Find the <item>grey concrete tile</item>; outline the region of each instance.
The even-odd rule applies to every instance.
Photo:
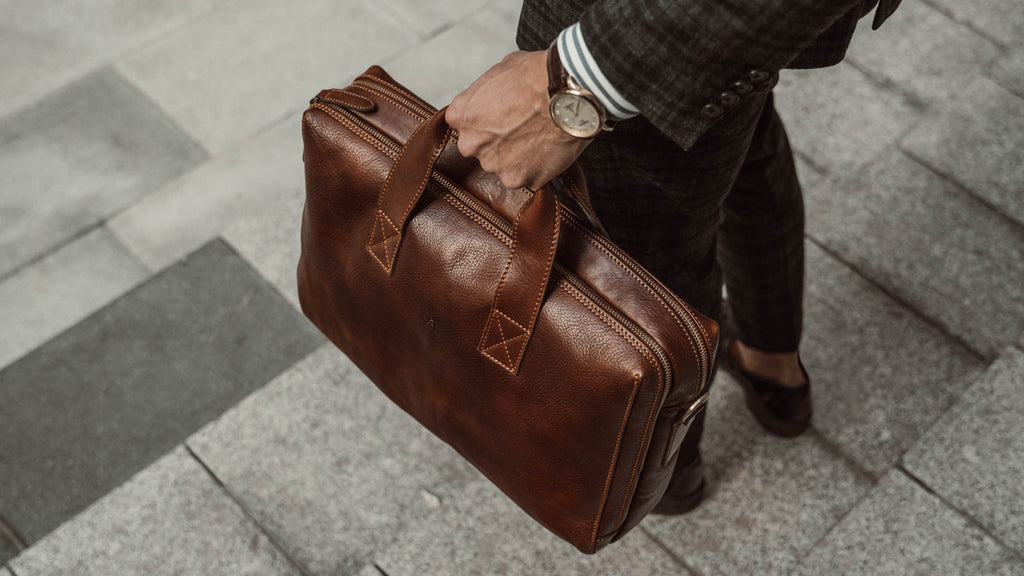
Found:
[[[153,270],[162,269],[217,236],[236,222],[263,212],[266,206],[277,204],[281,199],[301,206],[303,202],[304,182],[300,120],[297,115],[283,121],[239,147],[210,161],[140,201],[111,220],[107,226]],[[298,237],[299,219],[281,223],[290,226],[292,235]]]
[[[643,522],[649,531],[696,571],[705,575],[762,574],[786,574],[796,563],[871,487],[871,480],[830,452],[811,433],[791,440],[767,436],[746,409],[739,386],[725,373],[719,372],[713,387],[702,447],[709,491],[703,503],[695,510],[683,516],[652,516]]]
[[[987,78],[981,78],[963,88],[945,113],[931,115],[904,138],[900,145],[903,149],[952,179],[962,184],[1012,218],[1024,225],[1024,100],[1007,91]]]
[[[906,449],[910,448],[957,399],[984,366],[973,355],[900,304],[889,298],[810,242],[807,247],[807,273],[802,357],[814,384],[814,426],[877,477],[896,464]]]
[[[50,92],[102,65],[120,54],[163,36],[172,30],[203,15],[212,9],[214,2],[207,0],[99,0],[61,4],[41,3],[30,0],[8,0],[0,3],[0,70],[5,71],[0,77],[0,117],[39,99]]]
[[[395,545],[380,554],[375,562],[390,576],[446,576],[512,574],[553,574],[571,576],[642,574],[647,575],[688,575],[688,571],[639,529],[635,529],[622,540],[610,545],[595,555],[584,555],[543,528],[489,482],[481,479],[455,491],[445,491],[433,515],[405,529]]]
[[[387,10],[406,26],[410,29],[416,30],[422,37],[430,37],[488,5],[492,0],[437,0],[427,3],[416,0],[393,0],[379,5],[382,9]]]
[[[107,576],[134,574],[152,576],[188,574],[219,575],[300,575],[287,559],[184,449],[177,448],[23,553],[11,564],[20,576],[62,575],[66,574]]]
[[[322,343],[320,334],[222,242],[214,242],[70,329],[0,372],[0,465],[5,487],[0,493],[0,512],[31,544],[133,474]]]
[[[12,576],[10,572],[5,568],[0,568],[0,576]]]
[[[1003,45],[1010,46],[1020,43],[1021,38],[1024,34],[1024,11],[1017,0],[987,0],[983,3],[978,4],[961,2],[957,0],[925,0],[930,4],[945,12],[958,21],[970,25]]]
[[[300,308],[297,291],[297,281],[296,270],[301,248],[300,227],[303,208],[303,198],[282,198],[263,207],[260,214],[243,219],[231,227],[223,234],[223,238],[289,300],[296,308]]]
[[[847,55],[848,60],[882,80],[900,89],[908,90],[923,101],[932,103],[948,101],[955,93],[981,73],[1001,52],[998,46],[922,2],[908,2],[879,30],[871,31],[871,18],[862,18]]]
[[[893,471],[881,480],[878,486],[809,554],[796,573],[805,576],[828,574],[887,576],[901,576],[909,574],[990,575],[1024,575],[1024,564],[1014,558],[996,542],[898,471]]]
[[[4,330],[0,332],[0,368],[4,367],[126,292],[150,275],[145,266],[122,245],[105,228],[100,227],[0,283],[0,315],[4,320]]]
[[[0,206],[6,221],[0,229],[0,276],[47,252],[181,174],[207,158],[206,153],[145,97],[108,68],[72,83],[61,91],[4,120],[0,127]]]
[[[968,513],[1004,542],[1024,556],[1024,420],[1020,417],[1024,408],[1024,352],[1011,347],[1003,353],[984,375],[928,434],[924,439],[905,456],[905,468],[955,507]]]
[[[795,150],[805,155],[817,168],[833,177],[852,173],[880,154],[921,117],[922,111],[911,104],[900,94],[880,88],[851,66],[844,63],[832,68],[816,70],[784,70],[775,92],[775,104],[786,125],[790,140]]]
[[[1024,46],[1014,48],[1006,52],[990,66],[988,73],[993,79],[1005,88],[1019,97],[1024,99]]]
[[[403,526],[436,513],[437,494],[480,478],[480,474],[448,447],[389,401],[351,362],[331,345],[326,345],[187,441],[189,446],[256,518],[271,531],[287,553],[316,575],[350,573],[373,561],[376,554],[396,544]]]
[[[246,139],[290,111],[298,113],[315,94],[324,88],[343,84],[369,66],[415,43],[419,39],[369,0],[314,0],[298,3],[283,3],[270,0],[235,0],[211,16],[196,22],[120,62],[117,67],[212,152],[219,153]]]
[[[393,77],[418,95],[438,108],[446,105],[461,91],[506,55],[516,50],[515,33],[518,15],[505,4],[494,4],[466,19],[427,42],[387,62],[384,67]]]
[[[1002,347],[1019,342],[1024,324],[1024,292],[1016,288],[1024,284],[1024,231],[949,182],[897,152],[878,162],[858,177],[805,190],[809,234],[853,266],[942,326],[945,330],[987,357],[994,357]]]

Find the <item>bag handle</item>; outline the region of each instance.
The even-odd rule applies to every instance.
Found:
[[[519,210],[514,222],[511,252],[498,284],[478,348],[482,354],[512,374],[516,374],[533,332],[553,265],[559,236],[560,218],[557,199],[548,186],[532,194]],[[377,210],[367,246],[368,251],[388,275],[392,274],[397,253],[411,212],[430,180],[434,165],[453,134],[444,119],[446,109],[442,109],[414,131],[390,171],[378,199]]]

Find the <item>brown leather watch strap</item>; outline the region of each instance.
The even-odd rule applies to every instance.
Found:
[[[569,75],[562,65],[558,50],[557,40],[550,45],[547,55],[548,89],[548,96],[550,97],[557,91],[568,86]]]

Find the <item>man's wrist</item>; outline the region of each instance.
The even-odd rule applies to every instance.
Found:
[[[578,22],[562,30],[555,42],[562,65],[572,78],[583,88],[594,95],[603,107],[609,119],[615,121],[625,120],[639,114],[639,110],[628,101],[611,83],[603,73],[588,49]]]

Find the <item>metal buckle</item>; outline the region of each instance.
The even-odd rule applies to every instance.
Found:
[[[689,430],[689,426],[693,419],[706,404],[709,398],[709,391],[706,391],[693,402],[685,412],[672,423],[672,429],[669,442],[666,447],[662,460],[662,466],[666,466],[673,456],[679,449],[685,437]]]

